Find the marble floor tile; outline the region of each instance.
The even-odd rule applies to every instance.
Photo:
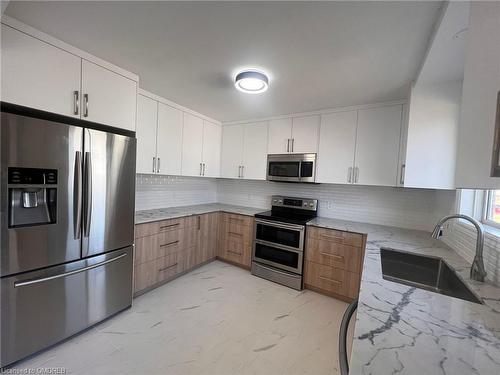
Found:
[[[63,367],[71,374],[255,374],[338,374],[338,331],[346,303],[309,291],[299,292],[253,276],[249,272],[221,262],[215,261],[191,272],[134,300],[132,308],[61,344],[17,364],[14,369]]]

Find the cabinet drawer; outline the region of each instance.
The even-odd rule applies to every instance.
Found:
[[[350,245],[350,246],[361,247],[363,242],[363,236],[360,234],[346,232],[329,229],[313,227],[308,227],[307,234],[308,237],[339,244]]]
[[[179,253],[173,253],[160,258],[156,262],[156,271],[158,275],[158,282],[166,280],[172,277],[181,272],[182,272],[183,268],[181,254]]]
[[[362,252],[361,248],[347,245],[340,244],[326,240],[320,240],[316,238],[308,238],[305,255],[306,260],[309,260],[320,264],[350,271],[356,273],[360,273],[360,269]]]
[[[135,226],[135,238],[138,238],[151,235],[169,231],[173,230],[184,229],[185,219],[183,218],[178,218],[174,219],[160,221],[149,223],[139,224]]]
[[[226,222],[236,225],[251,226],[253,225],[253,217],[243,215],[226,213],[222,213],[221,215],[222,217],[221,221]]]
[[[253,239],[253,227],[249,226],[236,224],[229,221],[222,221],[220,227],[220,232],[223,239],[230,239],[234,241],[238,241],[247,243],[251,243]]]
[[[225,238],[221,243],[221,250],[220,255],[222,258],[232,262],[246,266],[250,266],[251,262],[251,244],[240,241],[239,240],[235,241],[230,238]]]
[[[321,289],[327,293],[331,293],[352,298],[357,298],[359,291],[359,275],[351,272],[332,267],[327,266],[309,261],[305,261],[305,284]]]
[[[134,261],[136,265],[163,257],[169,254],[180,251],[184,245],[184,241],[183,230],[173,230],[145,237],[137,238],[136,241],[136,245]]]

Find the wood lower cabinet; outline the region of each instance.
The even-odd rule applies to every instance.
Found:
[[[218,212],[200,215],[136,225],[134,268],[134,291],[136,295],[160,285],[185,272],[197,266],[215,258],[217,241],[218,225]]]
[[[306,238],[305,268],[304,281],[305,287],[340,299],[349,300],[357,298],[359,291],[366,239],[364,235],[340,231],[314,227],[308,227]]]
[[[253,241],[254,219],[252,217],[241,215],[225,213],[220,213],[219,224],[219,235],[217,251],[217,257],[221,259],[246,268],[250,268],[251,264],[252,245]]]

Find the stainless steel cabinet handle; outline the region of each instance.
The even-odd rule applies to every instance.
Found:
[[[153,163],[152,172],[155,173],[156,171],[156,157],[153,157]]]
[[[348,183],[352,183],[352,174],[353,168],[351,167],[348,168],[348,172],[347,179]]]
[[[81,235],[81,227],[82,205],[82,164],[81,151],[76,151],[75,157],[74,176],[74,195],[73,199],[74,213],[73,211],[74,219],[74,239],[80,239]]]
[[[405,169],[405,164],[402,164],[401,167],[400,184],[400,185],[404,185]]]
[[[290,139],[287,139],[287,152],[291,151],[290,150]]]
[[[241,177],[244,178],[244,170],[245,166],[243,166],[245,165],[241,166]]]
[[[197,217],[198,231],[201,229],[201,217],[199,214]]]
[[[177,262],[172,265],[162,268],[158,269],[158,272],[161,272],[172,268],[177,266],[178,264]]]
[[[84,117],[88,117],[89,109],[89,96],[88,94],[84,94],[84,113]]]
[[[156,172],[159,173],[160,173],[160,159],[158,156],[157,161],[157,168]]]
[[[75,91],[73,92],[74,104],[74,114],[77,115],[78,115],[79,111],[79,91]]]
[[[241,176],[241,166],[238,166],[238,178],[242,177]]]
[[[341,322],[340,330],[339,335],[339,357],[340,371],[341,375],[349,375],[349,368],[347,350],[347,335],[348,331],[349,323],[358,305],[358,300],[354,300],[348,307],[345,312]]]
[[[205,176],[205,171],[206,165],[207,164],[203,163],[203,174],[201,175]]]
[[[84,236],[88,237],[90,233],[91,222],[92,210],[92,169],[91,152],[85,152],[84,167],[85,173],[84,196],[84,203],[85,207],[84,218]]]
[[[172,242],[164,244],[163,244],[159,246],[160,248],[167,247],[174,245],[179,243],[179,240],[177,240]]]
[[[124,253],[116,257],[90,266],[89,266],[76,270],[67,272],[60,274],[52,276],[24,281],[16,282],[14,283],[14,287],[20,287],[39,283],[52,280],[69,276],[79,273],[87,271],[110,263],[118,260],[128,255]]]
[[[291,141],[291,152],[294,152],[294,138],[292,138]]]
[[[199,175],[202,176],[202,163],[200,163],[200,166]]]

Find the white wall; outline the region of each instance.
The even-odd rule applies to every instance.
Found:
[[[443,83],[420,85],[412,88],[411,94],[408,130],[408,142],[406,148],[406,163],[405,186],[424,186],[430,188],[441,188],[450,189],[454,188],[455,180],[456,153],[462,89],[462,80]]]
[[[226,179],[219,179],[218,184],[218,201],[222,203],[269,208],[271,195],[278,194],[292,196],[315,198],[319,199],[319,216],[407,228],[431,231],[434,225],[440,217],[450,213],[455,203],[455,191],[446,191],[382,187],[351,185],[278,183],[265,181],[246,181]]]
[[[217,183],[215,179],[207,178],[199,178],[142,174],[138,174],[136,178],[136,211],[149,209],[170,207],[191,205],[207,203],[213,203],[217,201]]]

